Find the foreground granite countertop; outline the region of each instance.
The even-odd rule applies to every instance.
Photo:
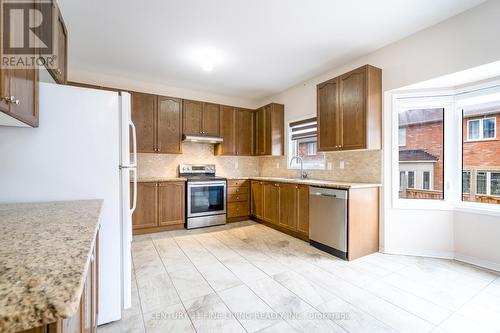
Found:
[[[233,180],[244,180],[246,179],[253,180],[272,181],[277,182],[299,184],[323,187],[342,189],[361,188],[365,188],[380,187],[381,184],[364,183],[348,182],[335,181],[329,180],[307,179],[286,178],[272,177],[228,177],[228,179]]]
[[[0,286],[0,332],[14,332],[48,324],[73,315],[78,308],[91,253],[99,223],[102,204],[102,200],[86,200],[82,201],[48,202],[40,203],[0,204],[0,211]]]

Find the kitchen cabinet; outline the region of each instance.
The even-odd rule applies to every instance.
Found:
[[[164,231],[178,229],[182,229],[184,224],[185,208],[185,182],[139,182],[137,185],[137,206],[132,217],[132,228],[134,234],[139,234]],[[131,184],[131,191],[133,191],[133,184]]]
[[[212,103],[206,103],[198,101],[184,100],[183,103],[183,135],[204,136],[220,136],[220,105]]]
[[[296,224],[297,232],[307,236],[309,235],[309,186],[305,185],[296,185],[296,208],[297,214],[296,216],[297,220]]]
[[[214,151],[216,155],[237,155],[236,143],[237,139],[237,132],[236,128],[237,120],[237,112],[235,108],[230,106],[220,105],[220,135],[223,139],[223,142],[216,145]]]
[[[166,226],[180,224],[184,224],[184,194],[185,186],[184,182],[166,182],[162,183],[158,183],[158,226]]]
[[[143,93],[131,93],[131,111],[132,121],[135,125],[137,138],[137,153],[153,153],[157,151],[156,138],[156,120],[157,100],[157,96]],[[132,143],[131,145],[130,144],[132,150]]]
[[[137,183],[137,205],[132,217],[133,221],[133,230],[153,227],[157,226],[158,216],[157,208],[158,194],[157,187],[157,183]],[[131,186],[131,193],[133,193],[133,189]]]
[[[297,192],[296,194],[297,185],[288,183],[280,183],[279,186],[279,217],[278,222],[279,226],[295,231],[297,230],[297,207],[296,202]]]
[[[99,310],[98,306],[99,294],[99,287],[98,283],[99,273],[99,232],[97,232],[94,248],[92,248],[85,280],[83,286],[83,290],[80,299],[79,307],[73,315],[65,319],[59,320],[50,324],[22,331],[22,333],[50,333],[54,332],[61,333],[97,333],[97,327]]]
[[[67,57],[68,35],[67,29],[62,15],[60,10],[55,1],[53,1],[54,11],[57,15],[56,21],[54,25],[55,33],[50,30],[39,32],[42,34],[49,34],[53,33],[54,37],[57,38],[57,43],[53,43],[58,47],[55,51],[56,57],[57,55],[55,66],[48,67],[47,70],[54,80],[56,82],[60,84],[67,84]]]
[[[225,140],[221,143],[215,146],[215,155],[246,156],[254,156],[254,110],[242,109],[229,106],[220,106],[220,136]]]
[[[224,140],[223,142],[216,145],[215,148],[215,155],[248,156],[254,156],[254,114],[253,110],[241,109],[230,106],[221,105],[220,110],[220,135]]]
[[[280,196],[279,187],[280,186],[278,183],[270,182],[264,182],[262,186],[263,213],[262,216],[263,220],[274,225],[278,225],[279,221]]]
[[[239,221],[248,219],[250,212],[250,182],[247,180],[228,180],[227,201],[227,214],[228,222]]]
[[[247,109],[238,109],[236,113],[236,154],[239,156],[254,156],[254,139],[255,135],[254,116],[254,111]]]
[[[382,105],[381,86],[381,69],[368,65],[366,65],[317,85],[317,110],[318,132],[318,151],[369,149],[381,149],[381,109]]]
[[[182,138],[180,129],[182,116],[181,107],[182,103],[180,99],[175,98],[134,92],[131,94],[132,98],[132,120],[136,127],[137,139],[137,152],[142,153],[170,153],[174,154],[182,153],[181,142]]]
[[[253,181],[252,179],[251,184],[251,215],[259,219],[263,219],[263,182],[259,181]]]
[[[284,105],[275,103],[271,103],[256,110],[255,113],[255,155],[261,156],[266,155],[284,155]]]
[[[157,137],[156,152],[161,153],[179,154],[182,153],[182,144],[181,146],[182,138],[181,126],[182,116],[182,103],[181,99],[162,96],[157,96],[157,115],[156,119]]]

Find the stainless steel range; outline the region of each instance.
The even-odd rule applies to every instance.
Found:
[[[187,178],[186,187],[186,228],[189,229],[225,224],[226,222],[226,214],[227,178],[216,177],[216,170],[215,165],[207,165],[179,164],[179,176]]]

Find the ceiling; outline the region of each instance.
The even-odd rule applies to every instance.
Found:
[[[94,72],[177,87],[257,100],[279,92],[337,66],[364,55],[484,2],[484,0],[253,0],[151,0],[147,1],[127,0],[58,0],[69,32],[69,69]],[[203,71],[200,57],[210,58],[214,69],[210,72]]]

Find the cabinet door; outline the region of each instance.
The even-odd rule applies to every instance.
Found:
[[[258,181],[252,181],[251,184],[251,214],[256,217],[258,218],[262,218],[263,216],[263,183]]]
[[[244,109],[240,109],[236,111],[237,118],[236,116],[237,129],[236,132],[236,154],[240,156],[250,156],[254,155],[254,112],[251,110]]]
[[[269,111],[266,119],[270,120],[266,122],[266,145],[267,143],[266,154],[276,156],[284,154],[284,105],[275,103],[268,106]]]
[[[157,183],[137,183],[137,205],[132,217],[132,221],[133,229],[149,228],[157,226]],[[131,191],[133,191],[132,185],[131,183]]]
[[[294,231],[297,229],[296,222],[296,203],[297,185],[281,183],[279,186],[279,225],[290,230]]]
[[[183,100],[183,134],[188,135],[202,135],[202,115],[203,103],[197,101]]]
[[[318,133],[318,150],[323,151],[336,150],[340,148],[339,137],[339,123],[340,119],[339,114],[339,99],[338,88],[339,84],[337,79],[334,79],[321,84],[317,88],[317,111]]]
[[[297,214],[296,212],[297,220],[297,231],[309,236],[309,187],[305,185],[297,185],[296,194],[296,204]]]
[[[358,69],[341,76],[340,80],[341,122],[341,143],[342,149],[361,149],[366,147],[366,127],[365,123],[366,119],[366,67]]]
[[[202,134],[208,136],[220,136],[220,105],[211,103],[203,103],[203,125]]]
[[[137,141],[137,152],[142,153],[151,153],[156,152],[156,120],[157,100],[157,96],[148,94],[138,93],[132,93],[132,108],[131,112],[132,116],[132,120],[136,127]]]
[[[14,96],[16,101],[15,103],[10,103],[10,114],[16,118],[32,126],[37,127],[38,123],[38,70],[32,69],[17,69],[13,70],[9,70],[10,78],[10,94],[6,96]]]
[[[182,153],[181,144],[182,137],[181,128],[181,121],[182,117],[181,106],[182,104],[181,99],[159,96],[158,99],[157,124],[157,150],[161,153],[168,153],[177,154]]]
[[[236,155],[236,116],[237,112],[234,107],[228,106],[220,106],[220,135],[224,141],[216,146],[215,151],[215,155]]]
[[[266,123],[265,118],[265,112],[264,108],[261,108],[256,111],[255,115],[256,119],[255,122],[256,126],[255,147],[256,149],[255,154],[258,155],[265,155],[265,127]]]
[[[273,224],[278,224],[279,218],[279,207],[280,203],[279,190],[279,184],[268,182],[264,182],[263,187],[263,220]]]
[[[184,196],[185,182],[165,182],[163,183],[159,183],[158,190],[158,221],[159,226],[163,226],[179,224],[184,224]]]

